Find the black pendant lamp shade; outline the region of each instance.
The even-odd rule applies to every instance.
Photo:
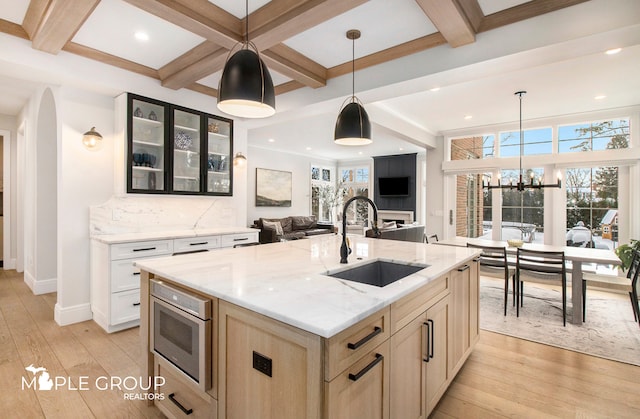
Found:
[[[249,39],[249,23],[248,0],[246,0],[245,37],[243,42],[237,44],[231,49],[219,83],[217,108],[226,113],[235,116],[249,118],[265,118],[275,114],[275,93],[272,79],[267,67],[261,59],[257,48]],[[231,56],[231,54],[237,45],[242,45],[241,49]]]
[[[348,31],[346,35],[348,39],[352,40],[352,96],[344,102],[350,101],[347,105],[343,105],[336,122],[334,136],[334,143],[341,145],[358,146],[372,143],[371,134],[371,126],[368,115],[361,102],[355,95],[355,39],[359,38],[361,34],[359,30],[353,29]]]
[[[275,96],[272,78],[266,66],[255,51],[248,48],[243,48],[235,53],[226,63],[220,81],[218,95],[218,108],[225,113],[235,116],[250,118],[262,118],[272,116],[275,112]]]
[[[367,112],[354,96],[355,100],[343,107],[336,121],[334,139],[335,143],[342,145],[363,145],[371,143],[371,126]]]

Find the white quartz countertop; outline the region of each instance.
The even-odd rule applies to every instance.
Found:
[[[339,263],[340,235],[324,235],[306,239],[233,249],[223,249],[210,252],[141,260],[135,263],[140,268],[180,284],[326,338],[331,337],[343,330],[435,279],[453,268],[470,260],[480,252],[476,249],[350,236],[352,251],[347,265]],[[325,274],[375,261],[380,260],[430,265],[424,269],[382,288],[370,285],[330,277]]]
[[[258,233],[260,230],[246,227],[217,227],[215,228],[190,229],[157,231],[121,233],[109,234],[95,234],[91,235],[92,239],[108,244],[112,244],[132,242],[142,241],[157,240],[217,235],[221,235],[245,233]]]

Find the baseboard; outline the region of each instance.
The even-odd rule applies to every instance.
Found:
[[[81,322],[92,319],[91,303],[85,303],[70,307],[60,307],[59,303],[56,303],[54,310],[54,319],[58,325],[63,326]]]
[[[57,292],[57,279],[53,278],[42,280],[36,280],[29,272],[25,271],[24,274],[24,281],[26,284],[32,291],[34,295],[46,294],[48,293]]]
[[[4,262],[3,269],[5,270],[9,270],[16,269],[16,259],[14,258],[12,258],[5,261]]]

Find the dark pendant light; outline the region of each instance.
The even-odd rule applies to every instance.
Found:
[[[249,39],[249,31],[248,22],[249,18],[248,7],[248,0],[246,0],[246,32],[244,42],[236,44],[229,52],[229,56],[238,45],[242,45],[241,49],[227,59],[219,84],[217,106],[221,111],[234,116],[249,118],[265,118],[275,114],[275,96],[273,82],[267,67],[261,59],[257,48]]]
[[[346,34],[347,38],[352,40],[352,96],[343,103],[342,108],[338,116],[335,127],[334,142],[340,145],[364,145],[372,143],[371,136],[371,126],[368,115],[361,102],[355,95],[355,39],[359,39],[361,34],[359,30],[351,29]]]

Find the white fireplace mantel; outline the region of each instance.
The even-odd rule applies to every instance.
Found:
[[[380,221],[389,220],[401,220],[405,224],[410,224],[414,222],[414,211],[388,210],[378,210],[378,218]]]

